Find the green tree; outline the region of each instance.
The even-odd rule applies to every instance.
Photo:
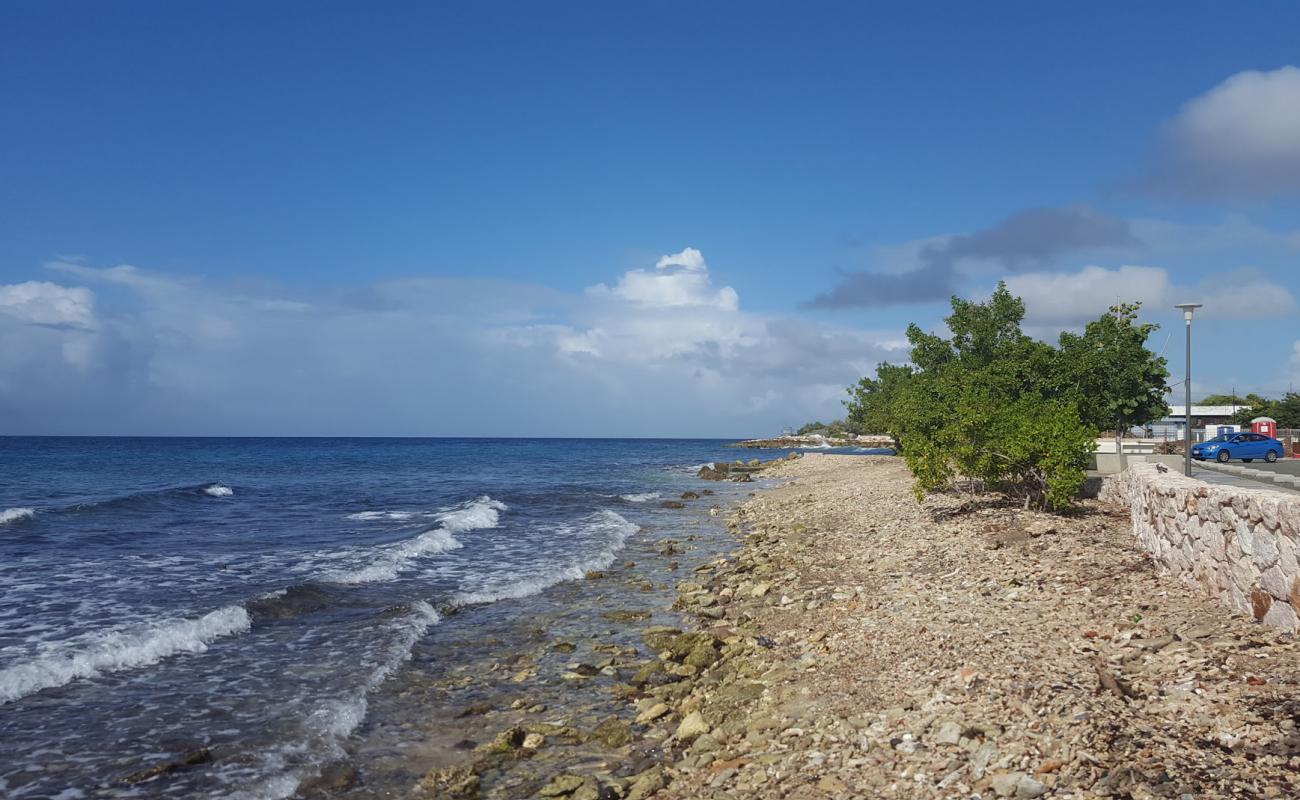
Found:
[[[851,399],[844,402],[849,414],[846,420],[849,427],[862,433],[891,435],[897,440],[898,428],[893,423],[890,416],[899,392],[913,373],[912,367],[895,365],[886,362],[877,365],[876,378],[864,377],[854,386],[847,389]]]
[[[1300,393],[1289,392],[1284,395],[1282,399],[1269,404],[1269,413],[1264,416],[1271,416],[1277,421],[1278,427],[1290,429],[1300,428]]]
[[[1056,348],[1023,333],[1024,304],[1001,283],[986,303],[952,298],[946,337],[909,325],[910,365],[879,364],[875,377],[865,377],[849,390],[847,423],[866,431],[892,434],[916,480],[918,498],[959,478],[976,479],[1042,507],[1067,506],[1084,479],[1099,429],[1123,430],[1168,415],[1165,360],[1145,347],[1156,326],[1137,322],[1140,304],[1120,304],[1087,325],[1081,334],[1063,333]]]
[[[1272,400],[1250,393],[1242,402],[1247,406],[1233,415],[1233,422],[1245,426],[1258,417],[1269,417],[1277,420],[1279,428],[1300,428],[1300,393],[1288,392],[1279,400]]]
[[[1066,331],[1060,334],[1056,384],[1061,396],[1070,398],[1078,407],[1080,419],[1086,424],[1099,429],[1115,431],[1117,439],[1131,427],[1143,425],[1170,414],[1166,398],[1167,361],[1147,348],[1146,341],[1159,326],[1137,321],[1141,303],[1115,305],[1099,318],[1087,324],[1082,335]]]
[[[911,325],[907,333],[911,349],[911,368],[882,365],[875,378],[860,382],[849,403],[850,417],[881,424],[899,441],[904,457],[915,476],[918,498],[961,477],[977,479],[1024,498],[1026,505],[1065,507],[1084,479],[1089,455],[1095,447],[1096,429],[1084,423],[1073,400],[1056,397],[1057,350],[1022,333],[1024,303],[1000,284],[989,301],[981,303],[952,298],[952,313],[946,320],[951,335],[948,339]]]

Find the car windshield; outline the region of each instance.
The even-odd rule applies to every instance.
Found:
[[[1220,435],[1206,441],[1207,444],[1214,443],[1224,443],[1229,441],[1233,437],[1229,435]]]

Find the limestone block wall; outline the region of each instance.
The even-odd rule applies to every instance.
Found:
[[[1300,561],[1300,496],[1264,489],[1248,489],[1210,484],[1188,478],[1172,468],[1161,471],[1155,463],[1136,463],[1118,475],[1107,477],[1098,496],[1130,506],[1134,533],[1140,543],[1168,573],[1199,586],[1233,610],[1253,616],[1264,623],[1291,631],[1300,630]]]

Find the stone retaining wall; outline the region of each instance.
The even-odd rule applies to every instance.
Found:
[[[1292,631],[1300,630],[1300,561],[1300,497],[1276,491],[1215,485],[1188,478],[1173,469],[1162,470],[1155,464],[1140,463],[1105,479],[1099,497],[1129,505],[1136,538],[1164,569],[1183,580],[1201,586],[1210,595],[1236,611],[1253,616],[1264,623]]]

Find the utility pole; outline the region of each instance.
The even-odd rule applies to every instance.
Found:
[[[1186,363],[1185,382],[1185,475],[1190,477],[1192,473],[1191,468],[1191,451],[1192,443],[1191,420],[1191,375],[1192,359],[1191,355],[1193,311],[1203,305],[1198,303],[1184,303],[1174,306],[1183,311],[1186,329]]]

